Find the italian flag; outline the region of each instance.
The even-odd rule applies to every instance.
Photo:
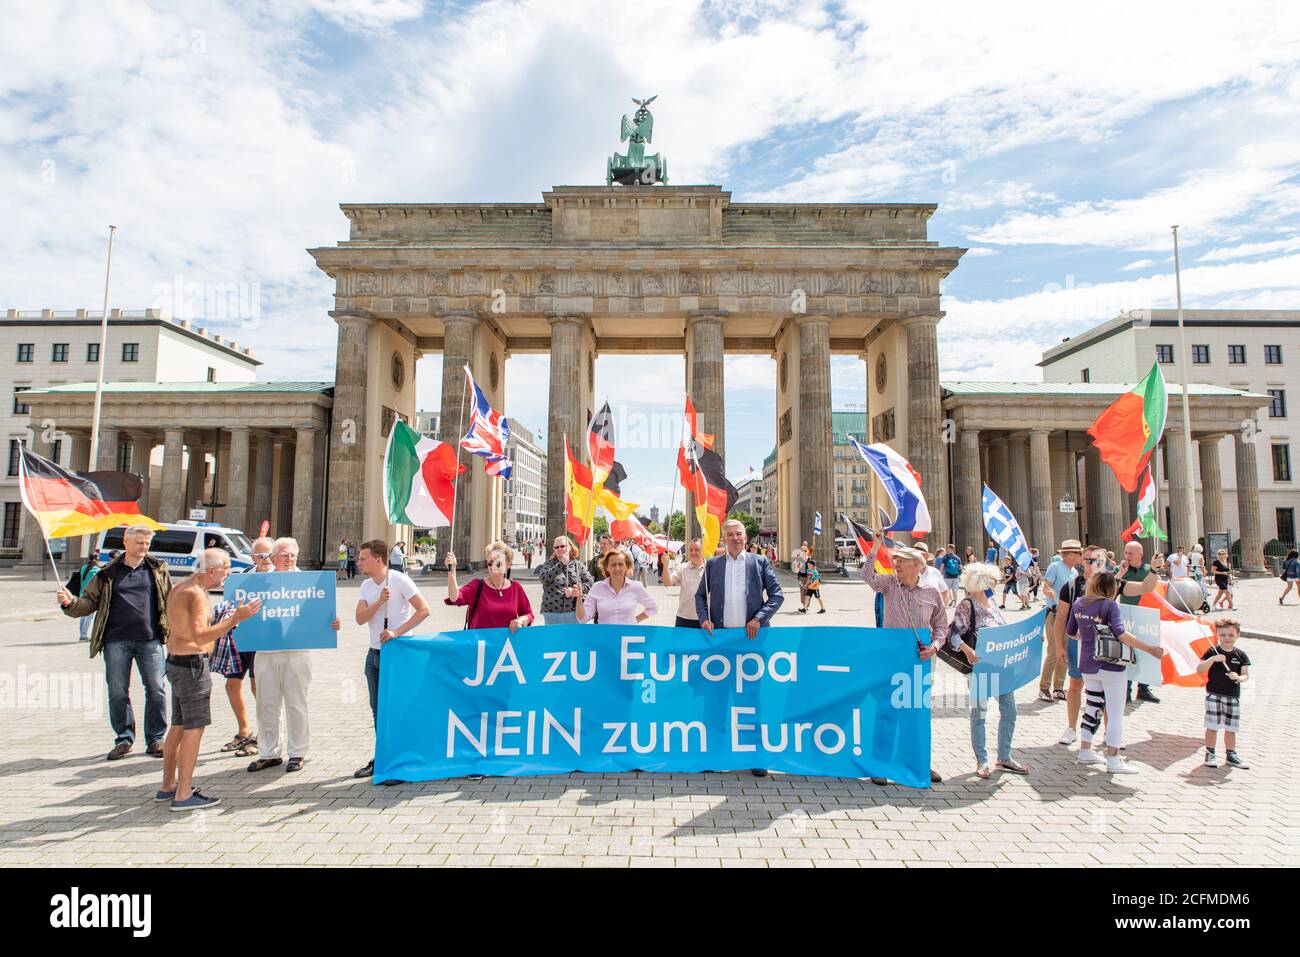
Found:
[[[466,467],[457,463],[457,450],[455,446],[422,436],[401,420],[396,420],[389,434],[385,460],[385,500],[389,522],[396,524],[429,528],[450,526],[454,509],[456,476],[466,471]]]
[[[1142,381],[1131,391],[1122,396],[1101,413],[1088,429],[1103,461],[1110,465],[1122,487],[1128,492],[1135,491],[1140,477],[1163,433],[1167,409],[1167,389],[1157,362]]]
[[[1135,538],[1156,538],[1167,542],[1167,536],[1157,523],[1155,512],[1155,488],[1149,463],[1143,475],[1137,506],[1137,516],[1133,524],[1123,532],[1122,537],[1125,542],[1131,541]]]

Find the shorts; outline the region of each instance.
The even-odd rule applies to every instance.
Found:
[[[173,657],[169,655],[166,660],[166,676],[172,687],[172,707],[171,724],[189,730],[204,728],[211,724],[211,677],[208,654]]]
[[[808,595],[807,581],[807,577],[806,573],[801,573],[797,576],[798,578],[799,586],[801,597]]]
[[[1079,642],[1077,638],[1073,637],[1067,638],[1067,647],[1066,651],[1067,661],[1066,666],[1068,677],[1075,679],[1082,679],[1083,675],[1079,668]]]
[[[1211,693],[1207,693],[1205,708],[1205,730],[1232,732],[1239,731],[1241,708],[1240,699],[1233,697]]]
[[[954,577],[944,576],[944,581],[948,591],[955,592],[958,590],[959,577]]]
[[[254,661],[256,652],[239,652],[238,657],[242,666],[241,670],[226,675],[225,677],[229,679],[243,680],[246,677],[253,677],[255,673],[254,670]]]

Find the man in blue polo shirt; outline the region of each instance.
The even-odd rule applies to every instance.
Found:
[[[1053,634],[1059,596],[1066,585],[1073,581],[1082,557],[1082,544],[1078,540],[1068,539],[1062,542],[1058,551],[1059,559],[1051,562],[1044,573],[1046,614],[1044,626],[1044,635]],[[1055,654],[1044,654],[1038,698],[1042,701],[1066,700],[1067,696],[1064,689],[1067,669]]]

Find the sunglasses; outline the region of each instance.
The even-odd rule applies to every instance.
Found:
[[[261,552],[254,552],[252,556],[256,559],[263,560],[269,559],[271,557],[271,553]]]

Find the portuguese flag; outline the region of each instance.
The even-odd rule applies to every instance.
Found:
[[[385,462],[385,503],[389,521],[395,524],[429,528],[451,526],[455,500],[455,478],[468,469],[457,462],[457,447],[422,436],[400,419],[394,421],[388,440]]]
[[[160,530],[165,527],[140,512],[138,502],[143,490],[143,480],[138,474],[115,471],[72,472],[22,446],[20,461],[20,492],[24,505],[37,521],[47,539],[86,535],[123,525],[141,524]]]
[[[1157,362],[1142,381],[1131,391],[1122,396],[1101,413],[1088,429],[1102,460],[1110,465],[1125,492],[1135,492],[1141,475],[1164,431],[1168,398],[1165,382]]]
[[[1136,520],[1122,534],[1122,538],[1126,542],[1139,538],[1156,538],[1167,542],[1167,536],[1160,528],[1156,520],[1155,507],[1155,489],[1149,463],[1143,473],[1141,488],[1138,499]]]

